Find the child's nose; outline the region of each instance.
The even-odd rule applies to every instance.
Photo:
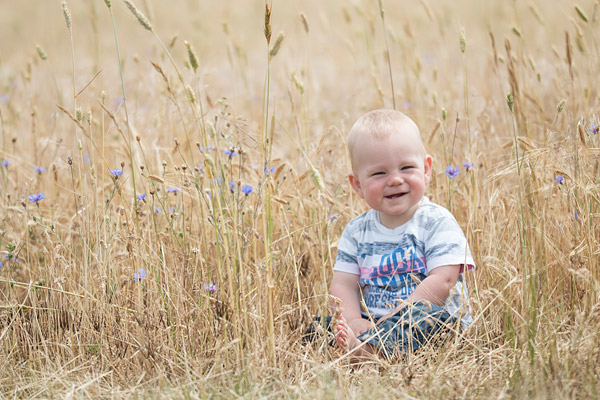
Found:
[[[401,175],[402,174],[396,173],[394,173],[390,175],[390,181],[389,179],[390,185],[398,185],[403,183],[404,181],[404,180]]]

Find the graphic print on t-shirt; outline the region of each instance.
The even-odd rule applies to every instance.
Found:
[[[370,258],[373,265],[370,267],[365,267],[361,268],[361,284],[365,285],[364,299],[367,306],[376,308],[389,310],[395,307],[398,300],[407,298],[425,276],[426,268],[425,257],[419,254],[416,247],[412,244],[396,248],[391,253],[383,254],[380,258],[378,264],[375,264],[376,258],[375,254]]]

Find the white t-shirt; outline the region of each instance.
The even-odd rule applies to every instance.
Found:
[[[381,224],[378,211],[370,210],[352,219],[346,227],[339,242],[337,255],[334,271],[338,271],[360,275],[361,293],[371,317],[377,318],[387,314],[396,307],[399,299],[406,300],[421,281],[427,277],[432,270],[440,266],[460,264],[461,270],[455,286],[442,307],[454,318],[461,317],[462,326],[468,326],[472,321],[468,299],[468,293],[462,273],[475,267],[465,236],[453,215],[445,208],[431,202],[425,196],[419,207],[410,221],[394,229],[390,229]]]

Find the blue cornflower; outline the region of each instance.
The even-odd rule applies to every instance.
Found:
[[[472,162],[465,161],[467,162],[463,162],[463,166],[467,171],[471,168],[474,168],[474,163]]]
[[[29,201],[33,202],[34,203],[39,206],[39,202],[45,198],[45,196],[44,194],[40,192],[40,193],[29,195],[31,196],[28,196]]]
[[[7,167],[11,162],[10,160],[3,160],[1,163],[1,164],[3,167]]]
[[[275,167],[270,167],[272,168],[265,168],[264,170],[267,175],[270,173],[274,173],[275,171]]]
[[[143,193],[137,196],[137,201],[145,201],[147,195],[145,194],[147,193]]]
[[[232,193],[234,192],[235,184],[233,181],[229,181],[230,192]]]
[[[200,152],[203,153],[204,153],[205,149],[207,151],[213,150],[214,148],[215,147],[211,145],[204,148],[205,147],[200,147]]]
[[[4,258],[5,258],[9,261],[18,262],[19,260],[18,258],[14,257],[15,256],[11,253],[7,253],[9,254],[4,254]]]
[[[154,210],[155,214],[159,214],[162,213],[162,208],[157,206],[153,208],[155,209]]]
[[[3,267],[3,263],[1,261],[0,264],[0,268]]]
[[[168,193],[172,193],[176,194],[181,191],[181,189],[177,187],[169,187],[167,190]]]
[[[225,150],[224,153],[229,156],[232,157],[237,155],[238,154],[234,151],[236,150]]]
[[[34,171],[38,173],[40,175],[48,169],[44,167],[34,167]]]
[[[593,123],[592,122],[592,127],[587,129],[589,130],[587,131],[593,132],[591,133],[598,134],[600,131],[600,126],[596,125]]]
[[[446,169],[445,174],[451,179],[453,179],[459,175],[459,168],[451,165],[449,165]]]
[[[212,282],[208,283],[210,284],[204,284],[204,289],[210,292],[215,292],[217,290],[217,286]]]
[[[241,188],[242,193],[246,194],[244,195],[248,195],[253,191],[253,187],[249,185],[243,185]]]
[[[139,281],[143,278],[147,276],[147,272],[145,269],[141,268],[139,269],[139,273],[134,273],[133,275],[133,279],[135,282]]]
[[[556,175],[555,179],[554,180],[555,184],[556,183],[562,184],[564,180],[564,176],[560,175]]]
[[[114,169],[110,169],[109,171],[112,176],[113,174],[114,179],[117,180],[123,173],[123,169],[119,169],[118,168]]]

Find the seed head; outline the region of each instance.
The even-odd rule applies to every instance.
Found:
[[[319,172],[315,167],[311,165],[311,169],[310,171],[313,181],[313,182],[319,189],[323,190],[324,186],[322,178]]]
[[[574,7],[577,13],[582,20],[587,23],[589,22],[589,20],[587,16],[581,8],[577,5],[574,6]]]
[[[466,39],[464,29],[461,30],[460,39],[460,47],[461,51],[464,55],[465,52],[466,46]]]
[[[192,88],[188,85],[186,85],[185,90],[189,100],[193,105],[196,101],[196,97],[194,92]]]
[[[270,44],[271,34],[272,34],[271,27],[270,19],[271,15],[271,10],[268,4],[266,2],[265,5],[265,21],[264,32],[266,40],[267,40],[267,44]]]
[[[43,48],[39,45],[36,45],[36,49],[39,56],[42,60],[46,60],[47,58],[47,54]]]
[[[104,0],[105,3],[108,8],[111,8],[111,0]]]
[[[305,14],[304,13],[300,13],[300,17],[306,34],[309,34],[309,25]]]
[[[514,102],[513,95],[510,93],[508,93],[506,97],[507,101],[507,104],[511,112],[515,111],[514,110]]]
[[[297,89],[299,90],[300,94],[303,94],[304,92],[304,84],[299,80],[293,71],[291,77]]]
[[[285,34],[284,32],[280,32],[274,44],[269,53],[269,56],[272,57],[276,56],[276,55],[280,49],[282,43],[284,38],[285,38]]]
[[[149,21],[141,11],[135,6],[131,0],[123,0],[125,4],[138,20],[138,21],[146,30],[153,31],[153,28]]]
[[[199,65],[198,58],[196,53],[194,49],[188,41],[184,41],[188,54],[189,61],[191,66],[194,71],[195,73]]]
[[[66,0],[62,0],[61,5],[62,3],[63,12],[67,28],[68,28],[70,32],[72,28],[71,25],[72,21],[71,16],[71,14],[67,6]]]

